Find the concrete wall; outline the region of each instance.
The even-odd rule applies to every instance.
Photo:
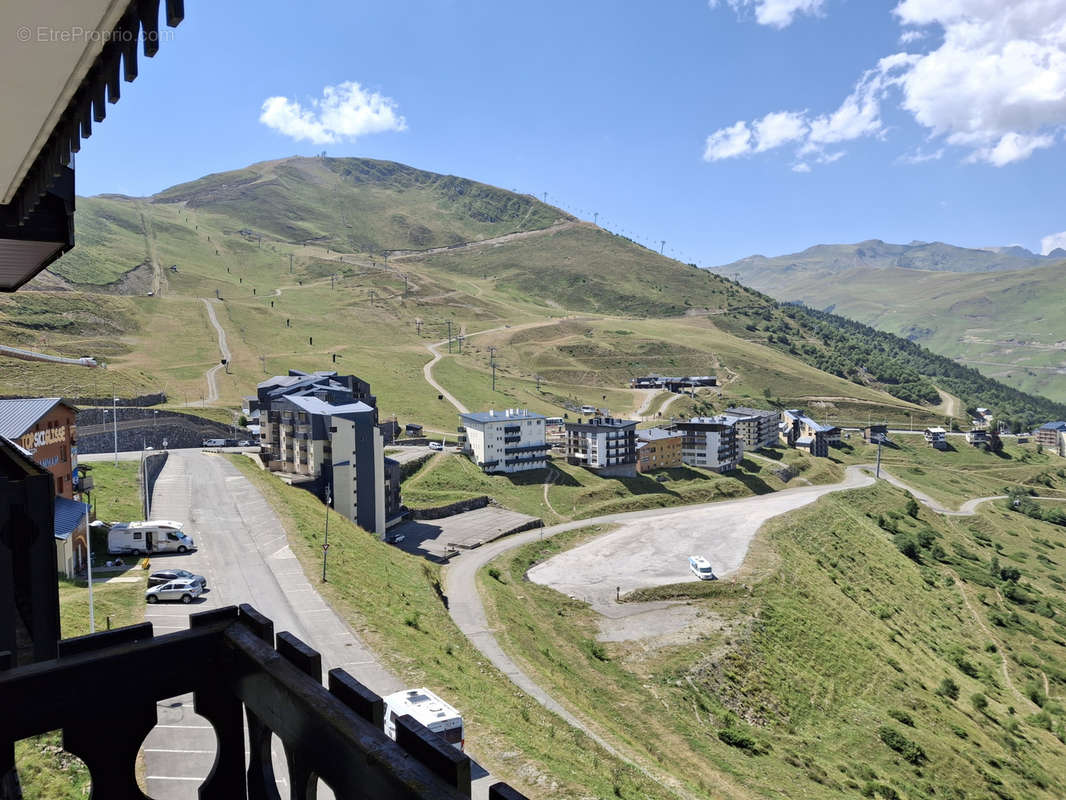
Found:
[[[164,438],[169,448],[199,447],[206,438],[233,438],[232,426],[187,413],[160,410],[137,407],[119,407],[117,411],[118,419],[118,449],[124,452],[141,450],[145,445],[161,450]],[[80,411],[77,417],[78,452],[82,454],[111,452],[114,447],[114,436],[111,417],[111,409],[97,408],[88,408]],[[239,429],[237,439],[242,436]]]
[[[159,475],[167,461],[168,455],[167,451],[148,453],[142,460],[141,473],[142,507],[146,521],[151,518],[150,514],[149,499],[153,496],[154,488]]]
[[[412,518],[417,520],[438,519],[486,507],[489,502],[488,496],[480,496],[442,506],[412,510]]]

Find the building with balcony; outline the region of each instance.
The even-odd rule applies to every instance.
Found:
[[[605,476],[622,477],[632,477],[636,475],[637,452],[636,421],[605,417],[593,417],[586,422],[566,423],[565,456],[568,464],[582,466]]]
[[[637,472],[642,473],[682,466],[682,433],[678,431],[668,430],[661,428],[651,428],[637,431]]]
[[[989,434],[986,428],[973,428],[965,434],[966,442],[976,447],[988,445],[989,439]]]
[[[460,413],[461,433],[465,435],[463,449],[484,472],[510,473],[546,467],[550,446],[546,440],[546,417],[523,409],[508,409],[500,411],[490,410],[486,412]]]
[[[1066,422],[1060,421],[1047,422],[1035,431],[1035,440],[1038,445],[1042,445],[1045,449],[1060,455],[1064,454],[1064,438],[1066,438]]]
[[[324,501],[328,488],[332,507],[365,529],[382,536],[390,524],[399,520],[403,512],[400,494],[401,471],[398,463],[384,456],[384,446],[389,443],[394,426],[384,428],[378,424],[378,414],[369,384],[353,376],[341,376],[334,372],[305,373],[293,369],[288,376],[275,376],[257,385],[257,399],[261,423],[261,456],[269,469],[291,477],[293,483],[311,491]]]
[[[779,411],[758,409],[743,407],[732,407],[725,410],[723,415],[734,419],[738,434],[743,441],[745,449],[752,450],[764,447],[772,447],[778,444],[781,415]]]
[[[948,444],[946,437],[947,431],[942,427],[931,427],[924,430],[924,439],[934,448],[940,450],[948,450]]]
[[[808,451],[814,457],[828,457],[828,450],[831,445],[840,443],[841,432],[839,427],[819,423],[810,417],[795,409],[783,411],[780,429],[780,440],[788,446]]]
[[[739,433],[734,418],[723,416],[694,418],[674,424],[671,429],[678,432],[682,435],[681,455],[684,464],[711,470],[719,473],[735,470],[743,458],[744,442]]]

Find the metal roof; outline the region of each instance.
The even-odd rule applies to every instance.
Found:
[[[75,411],[78,410],[58,396],[51,398],[24,398],[0,400],[0,435],[10,439],[16,439],[26,432],[31,426],[48,413],[58,404],[64,403]]]
[[[283,399],[311,414],[326,415],[336,415],[348,413],[360,413],[373,412],[373,408],[367,404],[360,401],[341,405],[335,405],[312,396],[285,396]]]
[[[1054,430],[1061,431],[1066,430],[1066,422],[1062,421],[1055,421],[1046,423],[1039,428],[1042,430]]]
[[[484,423],[489,422],[507,422],[516,420],[545,419],[544,415],[529,411],[525,409],[507,409],[499,411],[491,410],[487,412],[465,412],[458,415],[463,419]]]
[[[57,539],[68,539],[73,532],[84,519],[88,508],[87,504],[68,499],[57,495],[54,499],[54,534]]]
[[[661,428],[651,428],[649,429],[642,429],[637,431],[637,437],[646,442],[671,438],[681,438],[682,434],[678,431],[671,431]]]

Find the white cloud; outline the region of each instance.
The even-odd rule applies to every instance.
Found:
[[[745,155],[752,151],[751,142],[751,133],[746,122],[738,121],[737,123],[729,127],[718,130],[707,137],[703,158],[707,161],[715,161]]]
[[[939,148],[932,152],[924,152],[921,148],[917,148],[914,152],[902,155],[897,159],[900,163],[909,164],[918,164],[930,161],[939,160],[945,153],[945,148]]]
[[[1060,248],[1066,249],[1066,231],[1062,232],[1056,233],[1045,236],[1041,239],[1041,254],[1048,255],[1053,249]]]
[[[899,43],[904,45],[923,39],[925,35],[924,31],[913,29],[903,31],[899,38]]]
[[[925,54],[895,53],[884,58],[860,77],[854,89],[835,111],[809,116],[804,112],[776,112],[763,118],[790,115],[795,130],[806,125],[806,138],[783,139],[779,145],[798,140],[800,157],[820,153],[823,146],[886,133],[881,114],[883,103],[896,100],[935,141],[967,150],[964,161],[1000,167],[1029,158],[1036,150],[1050,147],[1061,140],[1066,124],[1066,0],[901,0],[892,12],[905,27],[901,40],[904,44],[936,31],[943,34],[939,45]],[[725,0],[736,9],[756,7],[771,0]],[[821,3],[809,8],[788,0],[794,12],[817,13]],[[758,147],[759,152],[776,146],[768,136],[766,147]],[[917,163],[914,156],[903,156],[903,163]]]
[[[787,143],[801,139],[807,134],[808,125],[802,112],[773,112],[754,122],[752,128],[756,142],[755,151],[760,152],[780,146]]]
[[[316,144],[327,144],[368,134],[406,129],[406,120],[399,114],[395,101],[376,92],[368,92],[358,83],[349,81],[338,85],[324,87],[321,99],[311,99],[306,109],[298,101],[279,96],[267,98],[262,105],[259,121],[271,128],[298,141],[305,139]]]
[[[754,10],[755,19],[759,24],[771,26],[780,29],[789,26],[794,20],[796,16],[802,14],[817,15],[821,13],[825,0],[724,0],[739,16],[749,10]],[[710,7],[715,9],[723,0],[709,0]]]
[[[811,172],[811,167],[807,163],[801,162],[792,166],[792,171],[799,173],[807,173]]]

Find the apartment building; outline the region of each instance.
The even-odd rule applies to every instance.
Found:
[[[924,439],[934,448],[940,450],[945,450],[949,447],[946,438],[946,430],[941,427],[931,427],[924,430]]]
[[[397,462],[384,457],[384,447],[390,439],[379,424],[375,398],[370,392],[369,384],[353,376],[340,376],[332,372],[303,373],[294,370],[287,376],[276,376],[258,385],[257,391],[262,429],[261,456],[270,470],[294,477],[293,483],[309,490],[325,501],[328,490],[330,504],[339,512],[368,531],[384,536],[387,527],[401,517],[403,510],[400,495],[401,470]]]
[[[973,428],[965,434],[966,442],[976,447],[979,446],[988,445],[989,437],[987,429],[981,428]]]
[[[678,431],[667,430],[663,428],[652,428],[637,431],[637,470],[640,474],[661,469],[674,468],[682,466],[682,433]]]
[[[684,464],[703,468],[718,472],[727,472],[736,469],[743,457],[744,442],[739,433],[733,418],[725,416],[694,418],[674,424],[671,429],[682,433],[682,459]]]
[[[1051,451],[1063,456],[1064,450],[1063,441],[1066,436],[1066,422],[1061,421],[1047,422],[1035,431],[1035,439],[1036,443]]]
[[[752,450],[764,447],[772,447],[778,444],[781,415],[779,411],[758,409],[743,407],[732,407],[725,410],[723,415],[734,418],[738,434],[744,442],[745,449]]]
[[[626,420],[609,417],[593,417],[584,422],[579,420],[575,423],[565,423],[566,435],[565,456],[569,464],[582,466],[605,476],[632,477],[636,475],[637,452],[636,421]]]
[[[465,433],[464,450],[481,469],[488,473],[509,473],[546,467],[550,445],[546,439],[546,417],[523,409],[508,409],[500,411],[490,410],[486,412],[460,413],[461,433]]]
[[[840,431],[839,427],[819,423],[796,409],[783,411],[782,416],[780,439],[788,446],[808,451],[813,457],[827,457],[830,445],[840,443]]]

